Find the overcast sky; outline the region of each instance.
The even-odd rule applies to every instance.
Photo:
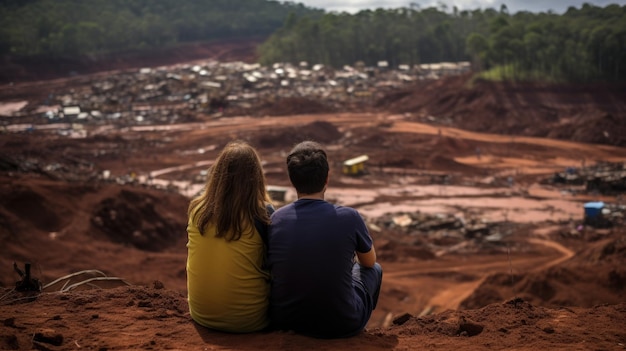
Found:
[[[417,3],[421,8],[432,7],[438,7],[438,3],[447,5],[450,11],[454,5],[461,10],[468,9],[466,10],[493,8],[499,11],[501,4],[506,4],[510,13],[514,13],[519,11],[546,12],[550,10],[559,14],[564,13],[568,7],[573,6],[579,9],[585,2],[597,6],[604,7],[610,4],[618,4],[622,6],[626,4],[626,0],[595,0],[591,1],[577,0],[511,0],[507,1],[497,0],[394,0],[345,0],[341,1],[331,0],[295,0],[296,3],[302,3],[310,7],[320,8],[329,11],[345,11],[351,13],[355,13],[363,9],[390,8],[409,7],[409,3]]]

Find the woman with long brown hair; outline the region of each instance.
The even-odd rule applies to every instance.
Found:
[[[269,223],[269,212],[273,211],[266,188],[266,184],[259,156],[254,148],[242,141],[235,141],[227,144],[210,169],[206,186],[202,194],[191,201],[188,210],[188,240],[187,277],[188,299],[191,317],[198,324],[217,330],[242,333],[263,330],[268,324],[267,314],[270,276],[265,266],[265,245],[262,233]]]

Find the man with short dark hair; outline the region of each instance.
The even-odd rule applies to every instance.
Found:
[[[272,278],[270,300],[270,321],[276,329],[289,330],[319,338],[338,338],[356,335],[364,329],[377,302],[382,280],[382,268],[376,261],[376,255],[372,241],[363,219],[355,209],[331,204],[323,199],[328,183],[329,166],[326,153],[319,143],[306,141],[295,146],[287,157],[287,167],[290,180],[297,192],[298,200],[277,210],[271,217],[268,257]]]

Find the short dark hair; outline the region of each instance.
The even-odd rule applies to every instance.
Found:
[[[326,153],[318,142],[310,141],[304,141],[295,146],[287,157],[287,167],[290,180],[298,193],[305,194],[311,194],[319,192],[323,190],[327,180],[329,170],[329,166]]]

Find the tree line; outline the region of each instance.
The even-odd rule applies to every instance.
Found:
[[[415,5],[407,8],[366,10],[354,14],[340,13],[326,13],[319,18],[290,15],[283,26],[274,33],[259,49],[261,63],[306,61],[334,66],[352,65],[360,61],[370,66],[384,60],[390,65],[427,63],[471,60],[476,68],[498,79],[570,81],[626,81],[626,6],[610,5],[603,8],[584,3],[580,8],[570,7],[564,14],[520,12],[510,14],[504,4],[498,11],[492,8],[460,11],[455,7],[450,10],[444,5],[422,9]]]
[[[89,55],[155,48],[187,42],[234,38],[268,36],[284,24],[285,18],[290,14],[315,17],[324,14],[322,10],[310,8],[297,3],[259,0],[58,0],[0,0],[0,55],[62,57],[77,55]]]
[[[471,60],[475,68],[484,71],[483,75],[501,79],[532,79],[562,81],[626,81],[626,6],[610,5],[601,8],[587,3],[578,8],[570,7],[564,14],[519,12],[511,14],[504,4],[497,10],[492,8],[461,11],[442,4],[437,7],[420,8],[416,3],[404,8],[364,10],[354,14],[334,12],[329,13],[289,1],[247,0],[0,0],[0,55],[55,57],[66,57],[76,55],[95,55],[172,46],[178,43],[249,37],[270,37],[259,48],[260,62],[265,64],[304,61],[339,67],[361,63],[371,66],[385,60],[393,67],[398,65]]]

